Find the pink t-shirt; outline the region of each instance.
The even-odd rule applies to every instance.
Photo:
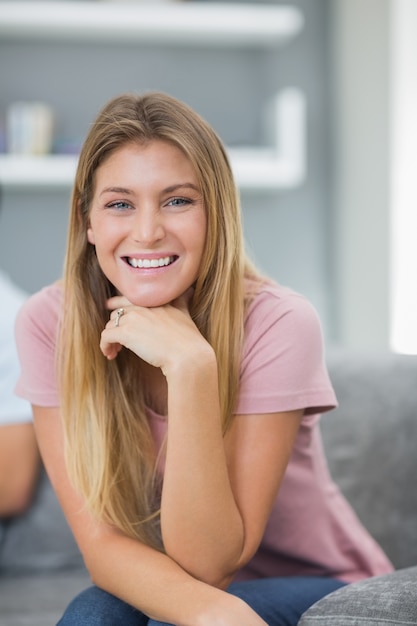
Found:
[[[285,475],[258,551],[248,565],[237,575],[236,580],[264,577],[298,575],[324,575],[336,577],[348,582],[392,571],[392,566],[380,548],[363,527],[329,475],[323,451],[318,423],[319,414],[336,406],[336,400],[324,362],[321,327],[315,310],[304,297],[278,285],[266,285],[253,300],[246,315],[244,348],[241,366],[241,383],[236,414],[256,414],[304,409],[305,413]],[[62,289],[57,285],[51,285],[32,296],[21,309],[16,325],[16,335],[21,364],[21,375],[15,392],[37,406],[59,406],[54,363],[57,323],[62,303]],[[148,414],[157,449],[162,444],[166,431],[166,418],[149,410]]]

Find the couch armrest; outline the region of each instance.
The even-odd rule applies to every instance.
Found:
[[[403,624],[409,626],[417,625],[417,566],[396,571],[387,575],[365,579],[334,591],[320,600],[306,611],[299,622],[299,626],[398,626]]]

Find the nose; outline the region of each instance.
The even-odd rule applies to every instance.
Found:
[[[162,239],[165,235],[165,231],[162,217],[160,211],[152,207],[143,207],[136,211],[133,222],[131,236],[135,242],[141,243],[149,245]]]

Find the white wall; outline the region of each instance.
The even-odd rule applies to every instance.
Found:
[[[391,190],[391,303],[392,318],[391,335],[391,345],[394,350],[405,353],[417,354],[417,248],[416,244],[417,228],[417,2],[413,0],[391,0],[391,15],[390,46],[392,78],[391,83]]]
[[[343,345],[365,349],[390,349],[406,353],[417,353],[417,248],[415,243],[417,227],[417,2],[413,0],[328,0],[332,19],[333,82],[333,100],[334,212],[335,314],[338,342]]]
[[[334,118],[333,123],[334,190],[333,198],[335,219],[333,256],[335,267],[335,299],[338,342],[344,345],[366,349],[388,348],[390,317],[390,231],[389,91],[389,0],[329,0],[332,17],[333,95]]]

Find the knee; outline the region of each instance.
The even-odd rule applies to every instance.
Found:
[[[140,620],[141,614],[132,607],[114,596],[97,587],[93,586],[85,590],[75,597],[68,606],[57,626],[118,626],[121,624],[128,626],[140,626],[146,623]]]

